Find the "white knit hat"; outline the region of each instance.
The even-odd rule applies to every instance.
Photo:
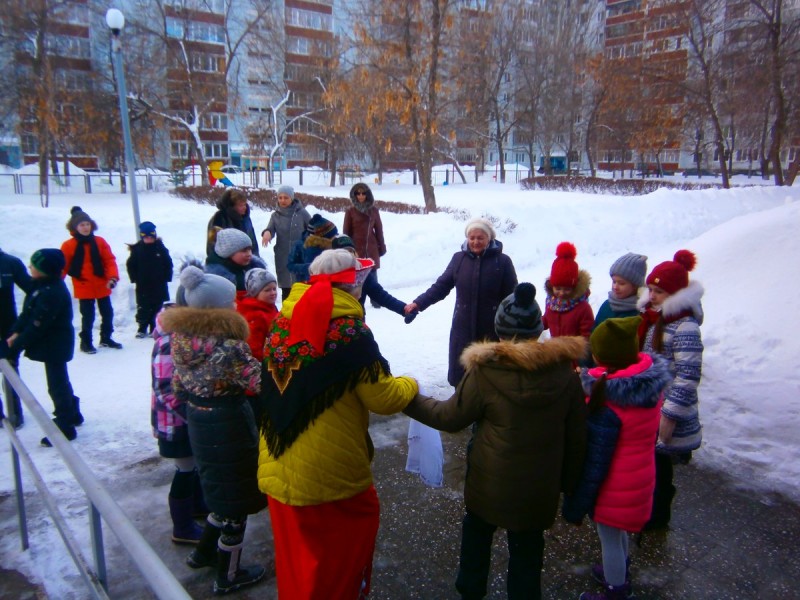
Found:
[[[253,243],[251,239],[246,233],[234,228],[228,228],[217,231],[216,240],[214,250],[217,255],[223,258],[228,258],[237,252],[248,248],[252,248]]]
[[[236,292],[235,285],[223,277],[217,275],[205,273],[200,269],[194,266],[188,266],[180,273],[180,283],[184,291],[184,295],[187,305],[194,308],[233,308]]]
[[[474,229],[479,229],[486,233],[489,236],[490,240],[496,239],[496,234],[492,224],[488,220],[481,218],[474,218],[468,222],[465,228],[465,236],[468,236],[470,231]]]

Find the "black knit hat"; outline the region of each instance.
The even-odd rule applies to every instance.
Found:
[[[536,289],[532,283],[519,283],[513,293],[504,299],[499,306],[495,316],[495,332],[502,338],[518,337],[523,338],[536,338],[543,332],[542,314],[539,306],[535,299]]]
[[[65,259],[64,255],[60,249],[50,248],[44,248],[34,252],[31,257],[30,264],[43,274],[49,277],[53,277],[60,276],[65,266]]]
[[[70,212],[71,216],[66,225],[67,229],[71,232],[75,232],[78,225],[83,222],[88,222],[92,224],[92,231],[96,231],[98,229],[97,225],[86,212],[82,210],[80,206],[73,206]]]

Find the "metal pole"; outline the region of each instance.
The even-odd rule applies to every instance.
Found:
[[[140,220],[132,143],[131,138],[127,100],[127,94],[123,68],[121,43],[118,32],[112,34],[112,61],[117,81],[125,154],[129,179],[135,229],[134,239],[138,239]]]

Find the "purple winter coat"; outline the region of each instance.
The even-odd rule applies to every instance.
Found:
[[[455,286],[456,298],[450,334],[448,378],[450,385],[457,386],[464,373],[464,369],[459,360],[463,350],[472,342],[486,340],[498,340],[494,327],[494,317],[500,302],[513,292],[517,284],[517,277],[511,258],[502,253],[502,243],[493,239],[482,255],[478,256],[469,251],[466,240],[460,250],[454,254],[442,275],[423,293],[414,300],[420,311],[445,298]]]

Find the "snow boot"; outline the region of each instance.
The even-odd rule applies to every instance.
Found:
[[[110,337],[101,339],[100,343],[100,347],[116,349],[122,349],[123,345],[117,342]]]
[[[597,593],[593,592],[585,592],[580,595],[579,600],[634,600],[634,596],[632,595],[630,585],[626,583],[620,586],[604,585],[602,591]]]
[[[203,530],[192,518],[192,505],[193,501],[192,497],[182,499],[178,499],[171,496],[168,498],[170,513],[173,523],[172,542],[179,544],[197,544],[201,538]]]
[[[263,566],[252,566],[240,567],[240,561],[242,542],[231,546],[226,545],[220,540],[217,552],[217,576],[213,586],[213,592],[217,595],[226,594],[256,583],[264,577],[266,570]]]
[[[592,566],[591,571],[592,577],[599,583],[604,586],[608,585],[605,578],[603,565],[600,563]],[[625,584],[630,585],[630,558],[626,558]]]
[[[217,551],[218,541],[221,533],[220,524],[209,515],[196,548],[187,556],[186,562],[191,568],[195,569],[217,565]]]
[[[63,427],[58,424],[54,418],[53,420],[59,428],[68,441],[72,441],[76,439],[77,433],[74,426]],[[40,441],[41,446],[48,447],[52,447],[52,444],[48,438],[44,436]]]
[[[82,340],[80,344],[80,351],[87,354],[97,354],[97,349],[93,345],[91,341]]]

